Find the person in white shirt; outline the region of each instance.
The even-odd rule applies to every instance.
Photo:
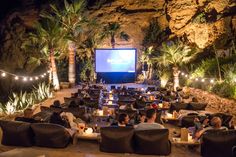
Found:
[[[160,124],[155,122],[157,115],[156,110],[154,109],[148,109],[146,112],[146,114],[147,122],[142,122],[135,127],[135,130],[147,130],[158,129],[162,129],[166,128],[164,126]]]

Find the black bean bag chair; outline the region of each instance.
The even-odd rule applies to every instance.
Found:
[[[34,137],[35,145],[38,146],[42,147],[59,148],[63,148],[67,146],[70,142],[71,141],[71,137],[67,130],[62,126],[61,125],[45,123],[35,123],[31,125],[31,126],[35,135]]]
[[[171,152],[171,144],[168,137],[169,136],[169,132],[168,129],[159,129],[155,130],[147,130],[135,131],[134,137],[135,145],[135,153],[147,155],[169,155]]]
[[[207,105],[206,103],[190,102],[187,109],[190,110],[196,111],[201,110],[205,110],[205,109]]]
[[[222,122],[222,126],[230,127],[229,126],[229,122],[232,120],[233,116],[228,114],[222,113],[216,113],[209,116],[210,121],[213,117],[217,117],[221,118]]]
[[[171,103],[169,111],[171,113],[173,113],[173,111],[177,111],[177,112],[181,110],[187,110],[189,104],[187,103]]]
[[[33,146],[34,142],[33,141],[34,134],[32,129],[31,128],[31,123],[22,122],[16,121],[5,121],[1,120],[0,122],[0,126],[1,126],[3,132],[2,141],[1,141],[3,145],[14,146],[19,146],[28,147]]]
[[[233,149],[236,145],[236,130],[222,131],[216,130],[218,131],[214,130],[213,131],[209,131],[203,135],[202,139],[201,150],[201,155],[204,157],[235,157],[235,156],[232,151]]]
[[[131,127],[103,127],[105,128],[101,128],[101,136],[100,151],[104,152],[115,153],[132,153],[134,152],[133,147],[133,141],[134,129]]]

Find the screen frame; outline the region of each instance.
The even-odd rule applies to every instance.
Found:
[[[136,73],[137,69],[137,49],[135,48],[96,48],[94,49],[95,55],[95,73],[121,73],[119,72],[97,72],[96,65],[97,67],[97,61],[96,59],[97,55],[97,50],[134,50],[135,52],[135,71],[133,72],[123,72],[126,73]]]

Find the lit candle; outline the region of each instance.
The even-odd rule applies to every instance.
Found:
[[[108,105],[112,105],[112,101],[108,101]]]
[[[85,131],[86,134],[92,134],[93,133],[93,129],[91,128],[87,128]]]
[[[102,116],[103,114],[103,110],[98,110],[97,112],[99,116]]]

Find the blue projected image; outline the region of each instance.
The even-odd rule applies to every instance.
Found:
[[[96,49],[96,72],[135,72],[136,58],[136,50],[134,49]]]

